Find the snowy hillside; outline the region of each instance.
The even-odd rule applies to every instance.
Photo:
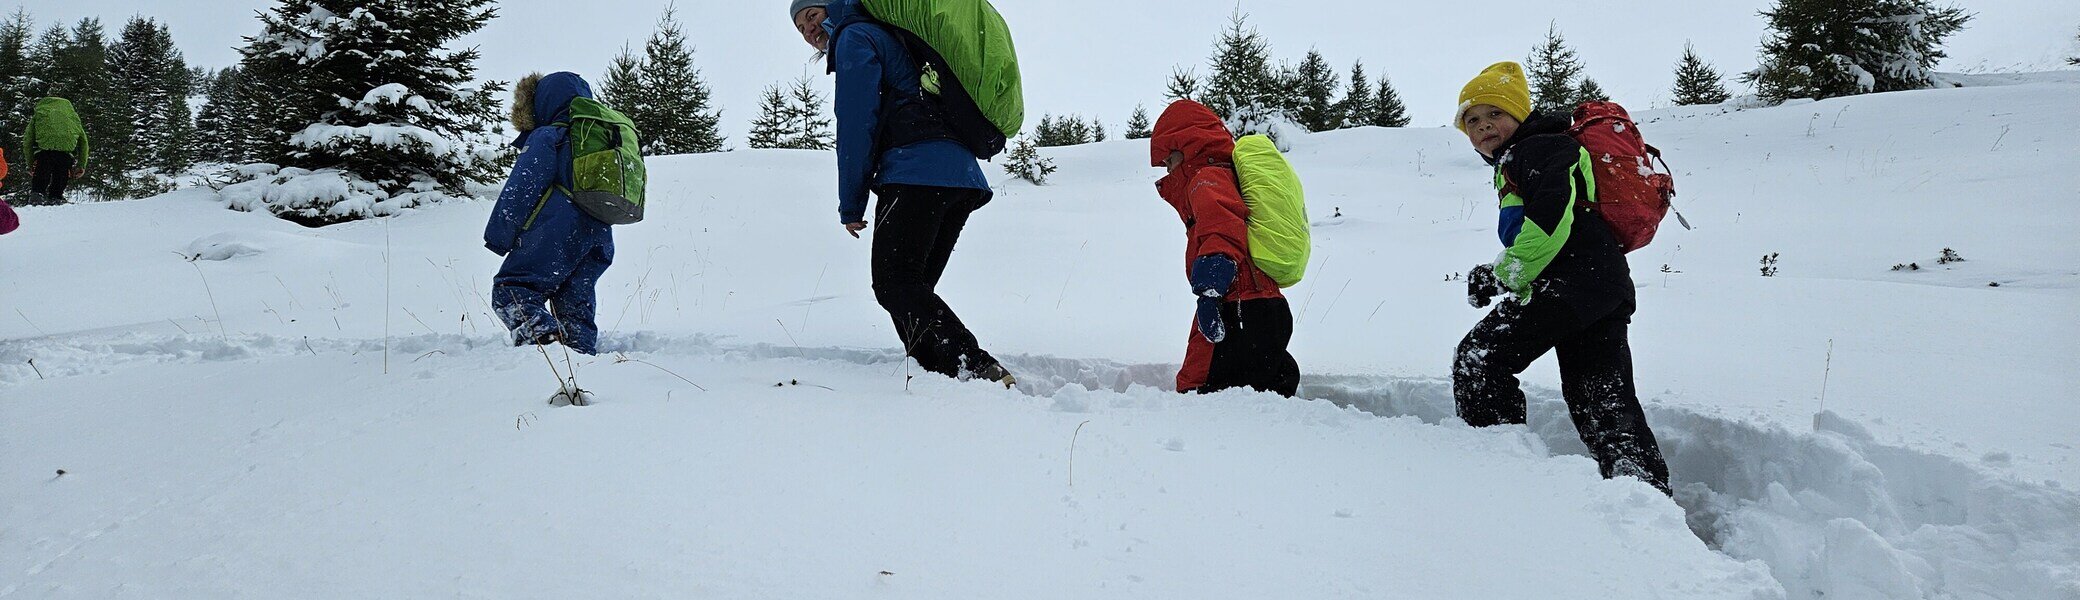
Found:
[[[1533,368],[1531,427],[1470,430],[1450,417],[1449,355],[1475,319],[1452,275],[1496,253],[1488,170],[1451,129],[1349,130],[1300,139],[1292,158],[1307,183],[1317,246],[1307,282],[1292,290],[1303,397],[1167,394],[1192,316],[1175,213],[1155,196],[1144,143],[1123,141],[1052,150],[1061,170],[1046,188],[1008,181],[970,224],[941,290],[987,346],[1021,376],[1018,391],[912,375],[867,284],[867,245],[838,228],[829,154],[770,150],[654,159],[651,221],[618,230],[618,261],[600,287],[607,356],[572,360],[596,406],[549,407],[566,355],[508,346],[484,299],[498,260],[479,245],[488,203],[449,205],[319,230],[225,209],[207,189],[132,202],[22,209],[23,230],[1,239],[0,419],[0,598],[567,597],[860,598],[2080,598],[2080,318],[2080,248],[2071,240],[2080,174],[2080,72],[1961,79],[1979,87],[1866,96],[1748,111],[1695,107],[1639,114],[1648,139],[1668,152],[1693,232],[1670,228],[1632,259],[1641,304],[1632,331],[1641,394],[1671,462],[1678,503],[1633,480],[1600,481],[1564,416],[1550,359]],[[1779,275],[1759,276],[1765,254],[1778,254]],[[1967,260],[1938,265],[1946,247]]]

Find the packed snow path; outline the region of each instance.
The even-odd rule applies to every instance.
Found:
[[[1023,375],[1022,394],[907,374],[865,283],[865,244],[837,231],[823,153],[761,152],[657,159],[653,220],[619,232],[621,256],[600,290],[609,343],[638,362],[601,357],[579,370],[598,407],[549,408],[551,356],[503,346],[482,302],[496,260],[477,246],[486,204],[451,205],[317,231],[227,210],[206,189],[135,202],[23,209],[24,230],[0,240],[0,305],[0,491],[0,597],[570,596],[891,597],[1505,597],[2080,598],[2080,403],[2073,403],[2080,280],[2070,214],[2044,210],[2079,190],[2080,76],[2008,77],[2001,86],[1880,95],[1749,111],[1702,107],[1642,113],[1644,131],[1671,155],[1694,232],[1672,231],[1632,259],[1643,308],[1632,329],[1642,393],[1680,488],[1674,504],[1634,482],[1598,480],[1554,398],[1550,364],[1532,369],[1532,427],[1470,430],[1449,419],[1448,351],[1475,318],[1449,276],[1495,252],[1487,174],[1449,130],[1349,131],[1304,138],[1294,154],[1318,221],[1311,279],[1292,291],[1305,399],[1165,394],[1190,318],[1172,212],[1152,195],[1142,145],[1125,142],[1059,149],[1056,185],[1007,184],[971,225],[942,290],[988,345]],[[1756,256],[1782,253],[1779,276],[1757,276]],[[1936,265],[1944,247],[1969,260]]]

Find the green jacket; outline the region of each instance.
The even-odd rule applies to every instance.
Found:
[[[76,168],[86,168],[89,158],[89,142],[81,122],[69,100],[56,97],[46,97],[38,100],[23,137],[26,157],[33,161],[36,153],[43,151],[55,151],[73,154]]]
[[[1500,198],[1498,232],[1504,250],[1494,265],[1497,278],[1521,301],[1530,302],[1534,298],[1555,298],[1584,310],[1584,314],[1602,314],[1613,304],[1635,299],[1627,262],[1609,228],[1595,208],[1596,183],[1590,154],[1566,133],[1569,121],[1535,115],[1523,123],[1495,162],[1495,184]]]

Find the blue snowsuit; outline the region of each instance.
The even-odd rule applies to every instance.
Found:
[[[612,263],[614,252],[611,226],[581,211],[569,198],[571,154],[566,140],[569,103],[576,97],[592,98],[590,86],[575,73],[559,72],[542,77],[533,94],[532,115],[538,128],[521,133],[513,145],[523,148],[489,219],[484,236],[486,247],[506,259],[493,281],[493,309],[512,333],[515,346],[560,341],[571,350],[589,355],[597,353],[598,328],[595,321],[597,281]]]

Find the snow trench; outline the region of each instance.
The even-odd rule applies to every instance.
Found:
[[[1740,560],[1761,561],[1792,598],[1865,599],[1924,598],[1957,599],[2080,599],[2080,493],[2053,485],[2014,481],[1951,457],[1879,442],[1861,426],[1829,411],[1815,415],[1810,428],[1792,428],[1760,418],[1733,418],[1651,403],[1645,408],[1670,467],[1677,499],[1693,532],[1714,549]],[[132,364],[221,362],[298,354],[383,352],[385,340],[325,340],[263,336],[156,335],[132,333],[98,339],[22,340],[0,343],[0,385],[36,379],[94,375]],[[1302,378],[1301,396],[1385,417],[1411,417],[1442,426],[1457,426],[1449,379],[1415,377],[1314,375]],[[887,366],[897,374],[910,364],[894,349],[725,344],[710,336],[670,336],[642,333],[609,337],[603,344],[609,353],[708,356],[727,359],[828,361]],[[1000,357],[1020,378],[1019,391],[1044,398],[1070,386],[1092,391],[1125,391],[1134,386],[1170,389],[1176,366],[1024,355]],[[1556,390],[1529,387],[1529,429],[1552,455],[1587,456]],[[487,336],[424,335],[394,338],[388,345],[393,357],[438,352],[457,354],[504,346],[504,340]]]

